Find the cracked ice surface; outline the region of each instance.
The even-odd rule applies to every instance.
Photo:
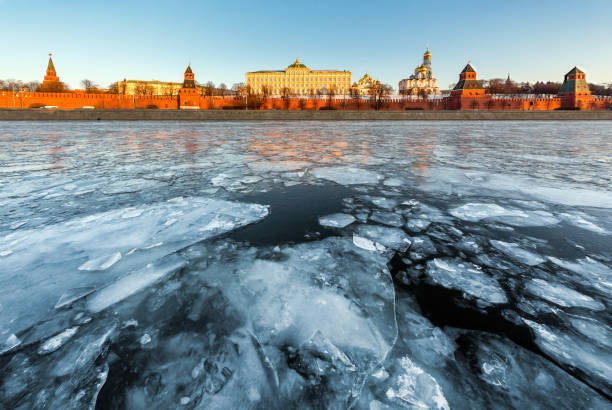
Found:
[[[126,209],[120,209],[94,214],[38,229],[16,231],[0,238],[0,252],[11,252],[0,259],[0,284],[3,290],[0,296],[0,303],[4,308],[0,321],[0,332],[15,333],[28,327],[50,313],[54,306],[60,307],[66,305],[66,295],[76,288],[90,287],[99,288],[125,275],[191,244],[263,219],[269,213],[266,206],[203,198],[176,198],[165,202]]]
[[[612,268],[612,162],[608,123],[565,122],[325,123],[315,121],[295,123],[4,123],[0,136],[0,395],[0,407],[13,408],[292,408],[298,405],[314,408],[609,408]]]

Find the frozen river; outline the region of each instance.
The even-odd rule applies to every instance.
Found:
[[[612,122],[261,122],[239,123],[138,122],[0,122],[0,408],[78,409],[83,408],[344,408],[367,409],[410,408],[454,409],[493,408],[612,408]]]

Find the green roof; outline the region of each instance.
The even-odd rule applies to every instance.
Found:
[[[585,73],[576,66],[569,72],[565,75],[578,74],[583,74]]]
[[[296,61],[292,64],[287,67],[289,68],[307,68],[306,65],[302,64],[297,58]]]

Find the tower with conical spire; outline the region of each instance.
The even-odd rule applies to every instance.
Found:
[[[194,74],[189,64],[184,74],[184,79],[183,84],[178,94],[179,102],[179,109],[199,109],[199,94],[195,83],[195,79]]]
[[[56,72],[52,58],[52,54],[49,52],[49,57],[47,69],[41,87],[44,90],[53,91],[57,91],[60,87],[61,84]]]

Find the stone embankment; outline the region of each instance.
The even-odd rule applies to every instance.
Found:
[[[86,109],[62,110],[28,109],[0,109],[0,121],[50,121],[54,120],[73,121],[81,120],[86,121],[170,121],[174,120],[193,121],[272,121],[317,120],[369,121],[376,120],[392,121],[401,120],[416,120],[451,121],[462,120],[473,121],[506,120],[510,121],[529,120],[612,120],[612,111],[340,111],[312,111],[308,110],[296,111],[265,110],[124,110],[102,109],[98,110]]]

